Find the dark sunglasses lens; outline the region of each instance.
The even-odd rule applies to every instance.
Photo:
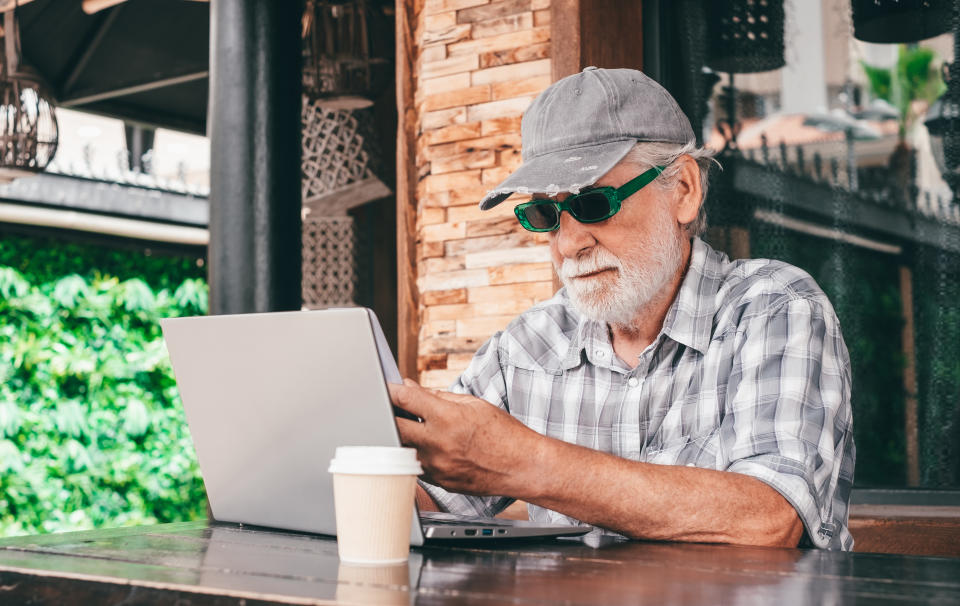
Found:
[[[535,229],[542,230],[546,230],[554,228],[558,223],[558,215],[556,207],[552,204],[534,204],[523,209],[524,216],[529,224]]]
[[[570,200],[571,211],[575,218],[584,222],[599,221],[609,217],[611,207],[608,199],[605,195],[599,192],[587,192],[575,197]]]

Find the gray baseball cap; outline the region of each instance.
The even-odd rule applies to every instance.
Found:
[[[638,141],[685,143],[696,140],[690,123],[670,94],[654,80],[637,70],[588,68],[553,83],[534,100],[523,115],[521,127],[523,164],[505,180],[485,195],[479,206],[484,210],[492,208],[513,194],[576,192],[593,184],[622,160]]]

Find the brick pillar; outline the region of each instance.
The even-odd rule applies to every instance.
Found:
[[[551,83],[550,0],[423,0],[415,35],[417,48],[415,100],[418,132],[416,162],[420,178],[416,194],[417,265],[420,327],[417,365],[423,385],[445,388],[456,378],[482,343],[520,312],[553,295],[552,274],[545,236],[523,231],[512,214],[513,206],[526,198],[517,196],[493,210],[482,212],[477,207],[483,195],[520,165],[520,117],[533,98]]]

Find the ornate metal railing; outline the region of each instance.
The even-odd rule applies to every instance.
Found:
[[[803,146],[762,145],[758,148],[723,153],[719,158],[724,170],[720,177],[721,191],[716,195],[723,195],[723,186],[730,187],[732,195],[745,194],[778,211],[793,211],[820,218],[822,222],[835,228],[888,235],[909,242],[960,252],[960,211],[946,195],[920,190],[913,178],[904,182],[892,171],[882,168],[859,168],[836,157],[826,157],[818,153],[811,154],[809,161]],[[911,159],[911,174],[916,174],[916,161]]]

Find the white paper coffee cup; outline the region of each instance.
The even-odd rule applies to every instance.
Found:
[[[395,447],[349,446],[338,447],[328,470],[333,476],[338,548],[341,561],[356,564],[385,564],[406,562],[409,554],[409,541],[415,496],[416,476],[423,473],[414,449]]]

